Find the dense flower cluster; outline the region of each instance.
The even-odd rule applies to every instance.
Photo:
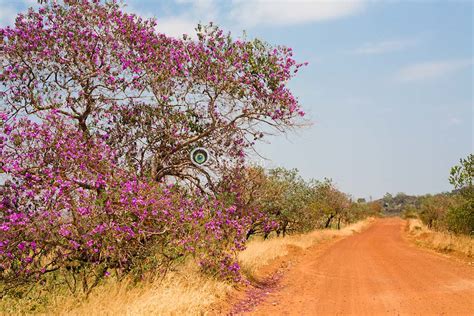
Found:
[[[202,182],[199,176],[204,174],[208,182],[219,176],[224,168],[244,162],[245,151],[264,135],[262,123],[281,130],[295,124],[295,118],[305,115],[286,84],[301,67],[292,57],[292,49],[284,47],[272,47],[258,40],[234,40],[215,26],[197,26],[197,41],[190,38],[176,39],[157,33],[155,22],[123,12],[114,0],[103,5],[100,1],[65,1],[64,6],[53,2],[44,4],[39,10],[18,15],[14,26],[0,29],[1,46],[0,94],[9,115],[33,114],[40,117],[44,111],[55,109],[79,126],[86,134],[99,133],[107,136],[107,143],[115,149],[121,161],[137,174],[147,174],[158,180],[168,177],[177,177],[197,185]],[[197,146],[206,146],[216,158],[207,169],[199,168],[188,161],[189,150]]]
[[[245,233],[245,222],[236,217],[236,207],[228,207],[206,195],[195,194],[186,196],[172,186],[163,186],[128,173],[118,166],[112,150],[101,140],[87,138],[75,128],[56,115],[49,115],[42,124],[23,119],[13,124],[4,123],[0,151],[2,159],[2,171],[8,174],[9,179],[3,189],[0,204],[0,270],[3,278],[18,281],[40,278],[43,273],[70,266],[98,269],[105,273],[112,268],[122,272],[139,267],[145,261],[155,256],[157,266],[166,265],[177,258],[193,254],[206,269],[213,269],[224,277],[238,277],[233,254],[242,249]]]

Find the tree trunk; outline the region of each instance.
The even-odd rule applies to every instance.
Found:
[[[325,226],[325,228],[328,228],[330,225],[331,221],[334,217],[334,216],[332,213],[327,220]]]
[[[253,235],[255,232],[256,231],[252,228],[250,229],[249,230],[246,235],[246,240],[248,240],[252,234]]]
[[[288,222],[285,222],[282,228],[282,236],[285,237],[286,235]]]

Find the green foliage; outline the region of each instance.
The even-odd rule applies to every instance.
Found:
[[[268,171],[268,181],[266,186],[267,194],[264,203],[264,209],[274,213],[279,225],[278,233],[281,231],[284,235],[290,229],[298,231],[306,231],[312,228],[311,221],[309,220],[311,215],[308,206],[313,198],[314,193],[311,183],[307,182],[298,175],[298,169],[293,169],[289,170],[282,168],[278,168]]]
[[[438,194],[433,196],[429,195],[420,198],[421,204],[418,210],[418,214],[423,223],[430,228],[441,230],[446,230],[460,234],[472,234],[474,229],[474,214],[472,200],[467,199],[459,193],[445,194]]]
[[[384,212],[389,214],[393,213],[398,214],[403,212],[406,208],[410,208],[417,207],[419,202],[418,197],[405,194],[401,192],[394,196],[387,192],[382,199],[382,203],[384,208]]]
[[[348,195],[338,190],[330,179],[318,181],[312,179],[308,181],[302,178],[296,169],[277,168],[266,171],[261,168],[248,168],[237,176],[239,180],[238,207],[246,209],[254,214],[253,221],[247,234],[248,239],[253,234],[261,234],[267,237],[273,230],[278,236],[293,232],[306,232],[318,228],[339,228],[343,225],[379,213],[381,208],[378,202],[365,203],[363,199],[356,203],[352,202]],[[232,200],[232,196],[227,197]],[[235,178],[232,182],[236,183]]]
[[[474,234],[474,212],[473,205],[472,201],[466,201],[457,207],[449,209],[446,215],[446,223],[449,230],[456,233],[465,234]]]
[[[456,207],[450,209],[446,215],[446,220],[448,229],[456,233],[470,234],[474,234],[474,189],[473,185],[474,167],[474,155],[470,154],[465,158],[460,160],[460,165],[452,167],[449,180],[452,185],[458,190],[457,195],[459,196],[460,202]]]
[[[369,216],[378,216],[380,213],[382,209],[380,203],[376,201],[372,202],[368,202],[360,201],[360,198],[357,203],[352,203],[351,205],[351,209],[349,215],[349,219],[348,217],[349,222],[354,222],[365,218]]]
[[[428,195],[421,198],[421,204],[419,214],[420,218],[429,228],[442,229],[446,228],[445,215],[446,211],[454,206],[455,201],[453,197],[446,194],[439,194],[434,196]]]
[[[418,210],[415,208],[417,207],[409,206],[405,208],[402,213],[402,217],[406,219],[417,218],[418,218]]]
[[[473,184],[474,170],[474,154],[470,154],[465,158],[460,160],[460,165],[452,166],[449,180],[452,185],[457,189],[468,188],[472,188]]]
[[[460,164],[452,167],[450,174],[449,181],[454,187],[454,191],[450,193],[445,193],[434,195],[427,195],[418,197],[415,204],[415,208],[405,207],[405,214],[414,215],[414,210],[416,210],[420,218],[428,227],[439,230],[446,230],[458,234],[474,235],[474,189],[472,183],[474,172],[474,155],[470,154],[465,158],[460,160]]]

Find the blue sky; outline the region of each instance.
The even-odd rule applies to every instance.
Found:
[[[290,84],[314,124],[294,133],[269,139],[271,143],[258,146],[260,151],[268,159],[267,166],[281,166],[299,169],[305,178],[332,178],[340,188],[356,197],[381,197],[385,192],[417,194],[450,190],[448,181],[449,169],[462,157],[473,152],[473,4],[469,1],[288,1],[223,1],[201,0],[147,1],[129,0],[127,9],[144,16],[158,18],[158,30],[173,35],[192,32],[196,23],[213,21],[238,36],[245,29],[249,37],[258,37],[274,44],[282,44],[293,48],[299,61],[308,61],[309,65]],[[0,0],[0,25],[10,24],[16,13],[32,4],[33,0]]]

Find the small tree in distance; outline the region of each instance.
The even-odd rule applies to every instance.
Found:
[[[446,215],[446,219],[449,229],[457,233],[461,233],[473,235],[474,233],[474,189],[473,185],[474,171],[474,154],[470,154],[465,158],[460,159],[460,164],[452,167],[449,180],[452,185],[458,190],[461,197],[460,204],[456,207],[451,208]]]
[[[468,190],[472,190],[473,185],[474,171],[474,154],[470,154],[465,158],[460,158],[460,165],[453,166],[451,169],[449,181],[456,189],[461,189],[465,188]]]

